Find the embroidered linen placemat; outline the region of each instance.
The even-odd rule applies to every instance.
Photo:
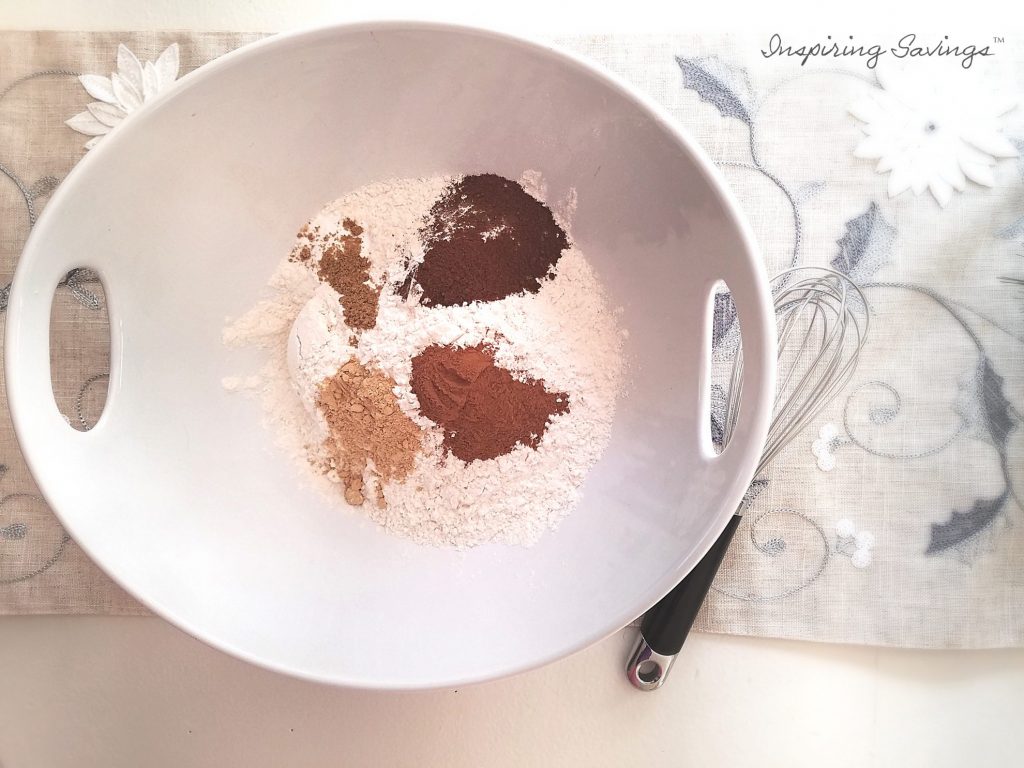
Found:
[[[697,627],[716,632],[920,647],[1024,646],[1024,429],[1024,160],[1024,105],[1010,109],[1024,91],[1024,49],[1007,42],[965,68],[956,56],[896,62],[892,55],[870,70],[862,57],[810,61],[761,55],[767,37],[725,36],[570,37],[553,41],[607,66],[659,102],[693,134],[722,169],[755,229],[771,273],[795,263],[833,266],[864,284],[874,315],[871,336],[856,378],[834,405],[775,461],[750,508]],[[256,36],[221,33],[0,33],[0,282],[7,284],[28,231],[51,191],[85,150],[175,77]],[[36,494],[4,411],[0,429],[0,613],[145,613],[77,550]],[[107,361],[102,292],[90,272],[70,273],[55,302],[53,352],[57,401],[74,427],[88,428],[102,407]],[[737,323],[722,300],[716,326],[716,356],[726,358],[734,347]]]

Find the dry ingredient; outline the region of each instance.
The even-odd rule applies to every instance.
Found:
[[[336,472],[345,489],[344,495],[347,502],[354,505],[362,504],[365,498],[364,475],[369,469],[382,481],[402,480],[412,468],[422,441],[422,430],[398,408],[396,399],[392,391],[393,381],[356,361],[350,359],[336,373],[323,381],[317,403],[325,418],[329,432],[326,445],[330,470]],[[382,503],[382,496],[377,496],[378,503]]]
[[[453,182],[432,207],[420,234],[425,246],[423,258],[403,283],[402,291],[407,294],[413,282],[421,287],[423,304],[445,306],[498,300],[525,291],[536,292],[568,245],[568,238],[548,207],[528,194],[520,184],[493,174],[465,176]]]
[[[544,434],[550,419],[569,410],[567,394],[548,392],[543,382],[527,378],[522,381],[515,379],[510,371],[495,364],[492,353],[484,346],[460,348],[451,346],[431,345],[412,359],[411,389],[418,398],[421,413],[444,429],[444,447],[462,461],[488,460],[510,453],[518,444],[536,448]]]
[[[338,293],[346,322],[350,328],[360,330],[372,328],[376,321],[379,290],[369,280],[370,263],[362,254],[362,238],[363,228],[350,218],[343,218],[340,232],[327,234],[325,241],[320,243],[320,255],[316,262],[317,276]],[[314,259],[313,247],[318,241],[319,227],[312,230],[306,226],[298,234],[299,242],[293,250],[292,261],[309,262]]]
[[[426,544],[463,546],[493,542],[531,545],[575,506],[586,474],[604,451],[623,377],[622,330],[589,263],[569,238],[569,217],[577,204],[574,191],[550,208],[535,198],[546,195],[542,178],[532,172],[516,183],[496,176],[410,179],[369,184],[329,205],[301,231],[290,261],[283,262],[271,282],[271,295],[224,331],[227,343],[263,346],[270,354],[257,386],[267,415],[292,455],[323,469],[353,505],[362,502],[367,514],[389,530]],[[345,297],[360,286],[370,289],[376,301],[374,321],[353,325]],[[348,246],[352,273],[321,275],[325,253],[343,257]],[[475,273],[473,245],[485,248],[508,232],[515,234],[482,259],[491,267]]]

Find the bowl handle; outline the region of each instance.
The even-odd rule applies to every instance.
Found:
[[[7,394],[14,427],[19,440],[23,445],[27,438],[67,449],[96,437],[93,433],[103,422],[110,405],[109,395],[115,388],[108,385],[108,400],[97,426],[86,432],[75,430],[61,413],[55,401],[51,379],[50,354],[50,319],[55,292],[61,282],[72,269],[86,267],[98,271],[79,256],[72,254],[57,254],[53,258],[19,266],[13,278],[8,304],[4,359]],[[111,313],[110,322],[111,360],[111,383],[115,380],[115,368],[119,368],[115,353],[116,324]],[[101,274],[100,279],[106,295],[106,284]]]
[[[738,510],[751,473],[759,461],[767,434],[774,397],[777,335],[773,302],[762,267],[758,267],[762,280],[740,270],[733,272],[734,260],[723,266],[721,278],[729,286],[740,320],[744,362],[740,411],[728,444],[717,457],[709,446],[701,444],[705,461],[716,468],[715,475],[732,484],[733,508]],[[700,545],[704,555],[678,585],[645,613],[634,649],[626,667],[627,679],[641,691],[653,691],[661,687],[697,616],[740,521],[738,513],[723,521],[724,528],[709,533]],[[702,386],[700,418],[707,420],[707,386]],[[704,327],[705,345],[709,335]]]
[[[720,278],[729,288],[738,315],[743,355],[742,393],[735,425],[728,443],[719,455],[715,455],[708,445],[704,447],[705,460],[726,471],[732,477],[738,477],[743,469],[753,470],[760,458],[771,420],[774,397],[777,355],[777,332],[774,305],[766,272],[758,259],[758,276],[737,267],[737,260],[728,260],[719,266]],[[737,506],[746,490],[747,478],[743,478],[735,494]],[[707,419],[708,406],[702,402],[703,418]],[[703,395],[708,395],[706,386]]]

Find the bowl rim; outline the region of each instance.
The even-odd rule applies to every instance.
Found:
[[[533,50],[563,65],[571,65],[601,81],[643,110],[688,153],[721,203],[743,246],[737,257],[745,259],[755,275],[754,290],[761,298],[762,308],[771,306],[766,270],[752,231],[723,175],[692,136],[660,104],[599,63],[537,38],[474,25],[411,19],[391,19],[344,22],[298,28],[252,41],[205,63],[178,79],[152,100],[142,105],[134,114],[143,114],[160,108],[178,92],[217,75],[218,71],[270,49],[337,35],[388,30],[453,33],[491,39]],[[637,602],[639,611],[608,617],[601,630],[528,661],[493,673],[412,683],[390,680],[369,681],[320,672],[276,659],[259,656],[207,632],[150,596],[144,597],[107,570],[85,542],[75,536],[75,525],[53,504],[45,486],[37,483],[41,495],[63,526],[89,558],[112,580],[150,611],[209,646],[257,666],[308,681],[354,689],[405,691],[461,687],[502,679],[532,670],[581,652],[627,626],[669,592],[703,557],[724,529],[742,498],[742,491],[719,511],[717,518],[686,560],[682,560],[646,598]],[[26,241],[13,278],[9,307],[17,307],[24,299],[19,278],[26,269],[24,255],[32,250],[40,233],[59,210],[62,199],[70,195],[91,166],[117,150],[120,131],[115,131],[78,161],[55,192]],[[751,475],[766,438],[771,407],[768,393],[747,393],[753,406],[751,434],[757,438],[742,451],[741,465],[748,465]],[[5,336],[4,364],[8,383],[18,379],[14,358],[20,345],[20,318],[17,312],[8,315]],[[25,425],[19,417],[18,397],[8,385],[8,402],[14,431],[20,445],[26,444]],[[774,389],[776,359],[770,354],[764,362],[765,390]],[[22,449],[30,473],[37,478],[35,461]]]

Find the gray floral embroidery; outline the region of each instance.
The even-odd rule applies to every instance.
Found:
[[[824,191],[827,187],[827,183],[823,180],[814,180],[800,185],[793,193],[793,198],[797,204],[802,204],[809,201]]]
[[[1003,239],[1014,240],[1024,240],[1024,216],[1022,216],[1004,227],[997,232],[997,236]]]
[[[847,275],[856,282],[862,282],[870,278],[883,266],[888,262],[896,236],[896,229],[885,221],[876,202],[872,201],[864,213],[846,222],[846,233],[837,243],[839,248],[837,255],[830,262],[833,268]]]
[[[848,396],[844,410],[844,426],[851,441],[867,452],[886,458],[907,460],[935,454],[943,450],[972,427],[974,437],[990,443],[996,448],[1005,487],[996,497],[976,499],[969,511],[952,510],[946,523],[932,523],[930,541],[925,551],[925,555],[935,555],[954,548],[960,548],[990,526],[1006,508],[1007,502],[1011,498],[1024,510],[1014,485],[1009,463],[1007,445],[1009,436],[1021,423],[1021,415],[1005,395],[1003,377],[998,373],[979,336],[953,303],[931,289],[910,283],[876,282],[861,285],[866,289],[882,288],[909,291],[929,297],[955,320],[978,348],[979,362],[973,374],[961,388],[961,398],[951,406],[961,418],[961,425],[949,438],[930,448],[903,454],[884,450],[868,444],[857,435],[850,416],[850,407],[855,397],[868,386],[879,386],[891,396],[890,406],[894,417],[900,410],[901,402],[898,390],[882,382],[869,382],[861,385]]]
[[[940,553],[964,543],[976,536],[990,525],[1003,510],[1009,496],[1009,486],[999,496],[992,498],[978,498],[969,511],[963,512],[954,510],[946,523],[932,523],[931,528],[930,540],[925,554],[930,555]]]
[[[730,66],[716,56],[690,58],[676,57],[676,61],[682,72],[684,86],[696,92],[702,100],[712,105],[725,117],[736,118],[752,126],[753,97],[748,75],[745,71]]]
[[[1,528],[0,529],[0,539],[15,540],[23,539],[27,535],[28,529],[26,525],[22,523],[14,523]]]
[[[60,179],[53,176],[44,176],[31,183],[25,181],[6,164],[0,161],[0,175],[14,184],[24,201],[30,230],[38,219],[40,203],[59,185]],[[102,307],[102,300],[89,286],[99,283],[97,274],[87,269],[73,269],[60,281],[59,286],[67,290],[82,305],[94,311]],[[0,577],[0,586],[17,584],[36,577],[50,569],[62,556],[71,538],[60,528],[54,550],[41,562],[26,563],[14,572]],[[3,545],[23,541],[31,536],[40,534],[23,521],[15,520],[0,528],[0,549]],[[0,101],[19,86],[39,78],[50,77],[76,77],[77,73],[67,70],[53,69],[36,72],[13,81],[0,91]],[[45,501],[39,495],[24,493],[11,493],[0,498],[0,508],[19,499],[45,506]],[[11,284],[0,286],[0,312],[6,311],[8,306]],[[7,465],[0,465],[0,479],[6,474]]]
[[[850,411],[861,396],[882,396],[867,408],[867,420],[876,427],[895,423],[901,414],[902,399],[898,390],[889,383],[874,380],[862,383],[849,393],[842,413],[846,435],[835,434],[827,442],[828,455],[850,444],[876,456],[897,460],[910,460],[940,453],[974,426],[976,435],[986,436],[998,449],[1007,491],[992,499],[978,499],[969,512],[953,510],[947,522],[933,524],[932,540],[925,553],[931,555],[953,548],[991,526],[1011,497],[1020,505],[1007,468],[1006,437],[1020,423],[1020,416],[1005,396],[1001,379],[983,344],[961,311],[965,310],[1020,341],[1024,340],[974,309],[946,298],[926,286],[896,282],[869,282],[890,261],[898,230],[885,220],[877,203],[873,201],[865,212],[846,222],[844,236],[837,241],[838,249],[830,264],[868,289],[896,289],[927,296],[956,320],[978,348],[979,362],[975,385],[965,387],[965,403],[953,408],[962,417],[949,436],[937,444],[902,453],[874,445],[859,434]],[[756,171],[774,183],[788,200],[793,214],[794,241],[791,264],[800,264],[802,236],[801,205],[825,188],[825,181],[809,182],[792,191],[780,178],[762,165],[757,149],[756,103],[746,72],[714,57],[675,57],[682,74],[683,84],[726,118],[742,121],[748,127],[751,163],[726,162],[720,165]],[[712,339],[716,359],[733,355],[739,340],[735,306],[727,292],[715,297]],[[724,394],[711,389],[711,431],[716,445],[721,443]],[[1024,217],[1001,229],[999,237],[1024,240]],[[775,541],[754,548],[763,554],[778,555],[782,550]],[[1024,153],[1024,139],[1015,139],[1016,147]],[[1006,283],[1024,282],[1022,278],[1005,277]],[[745,503],[751,503],[759,489]],[[757,599],[777,599],[777,595]],[[733,595],[745,600],[751,596]],[[1020,165],[1024,176],[1024,158]]]
[[[827,535],[820,525],[807,514],[791,508],[782,508],[758,513],[747,513],[746,517],[751,517],[748,528],[750,546],[761,556],[772,558],[779,570],[779,578],[769,585],[769,590],[762,592],[751,590],[740,591],[728,584],[721,574],[712,587],[716,593],[739,600],[757,603],[783,600],[809,587],[825,572],[831,558],[831,548]],[[789,550],[787,535],[798,535],[801,529],[813,542],[818,555],[809,550],[809,543],[794,548],[792,556],[788,556]],[[727,557],[742,557],[740,548],[734,543]],[[723,569],[725,575],[729,569]]]
[[[801,202],[785,183],[761,162],[757,147],[755,119],[755,101],[749,78],[745,70],[728,65],[716,56],[691,58],[676,56],[676,62],[681,71],[684,87],[694,91],[700,99],[714,106],[723,117],[737,119],[747,125],[751,163],[724,162],[719,165],[757,172],[769,180],[782,192],[792,211],[794,227],[794,238],[790,267],[799,265],[803,228],[799,206]],[[717,354],[733,355],[739,340],[735,306],[727,291],[717,295],[715,300],[712,349]],[[824,189],[824,181],[816,181],[802,188],[801,200],[806,200]]]

